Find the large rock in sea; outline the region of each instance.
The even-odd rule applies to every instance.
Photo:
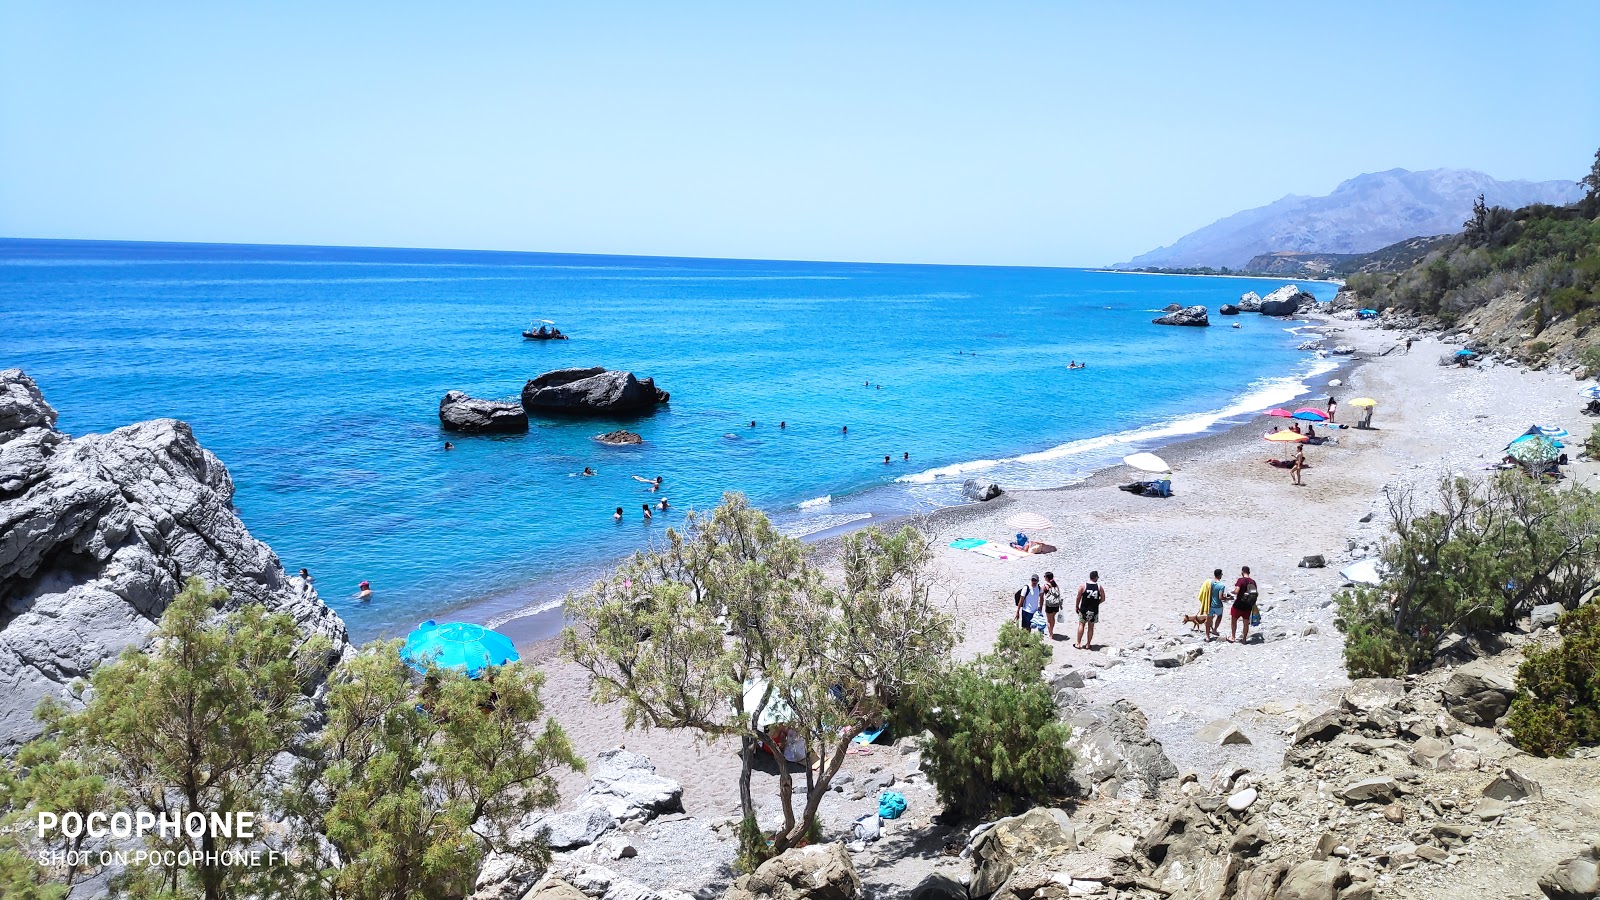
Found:
[[[1259,310],[1263,315],[1281,317],[1294,315],[1299,309],[1302,303],[1310,304],[1315,302],[1315,296],[1294,285],[1287,285],[1272,292],[1261,300]]]
[[[1242,312],[1260,312],[1262,299],[1255,291],[1249,291],[1241,295],[1237,308]]]
[[[545,373],[527,382],[521,393],[522,406],[529,413],[539,412],[580,415],[626,415],[643,413],[669,401],[669,393],[657,388],[651,378],[639,380],[632,373],[596,368],[558,370]]]
[[[442,426],[445,430],[470,434],[524,433],[529,429],[527,414],[519,403],[473,398],[462,392],[453,390],[447,393],[440,402],[439,417]]]
[[[31,713],[45,696],[76,702],[67,686],[128,647],[144,647],[158,618],[189,576],[229,591],[229,609],[255,604],[292,616],[304,633],[326,635],[340,654],[349,649],[344,624],[307,583],[286,576],[277,555],[249,534],[232,506],[233,482],[221,462],[198,444],[187,424],[166,418],[73,439],[53,428],[57,417],[32,380],[18,369],[0,370],[0,756],[40,733]]]
[[[1225,316],[1232,316],[1239,315],[1241,311],[1239,307],[1233,304],[1223,304],[1219,309],[1219,314]]]
[[[1191,306],[1178,311],[1169,313],[1152,320],[1153,324],[1164,325],[1191,326],[1209,326],[1208,309],[1203,306]]]

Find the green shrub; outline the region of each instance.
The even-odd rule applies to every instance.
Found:
[[[1600,603],[1591,602],[1563,615],[1557,624],[1562,636],[1560,644],[1550,648],[1531,647],[1518,670],[1516,684],[1521,696],[1513,702],[1506,722],[1518,747],[1539,756],[1563,756],[1575,746],[1600,744]]]
[[[1600,345],[1591,345],[1581,349],[1576,356],[1584,369],[1584,378],[1593,378],[1600,374]]]
[[[1050,688],[1041,675],[1052,654],[1038,635],[1013,623],[1004,624],[991,653],[957,666],[924,701],[921,724],[931,733],[922,744],[922,764],[946,808],[966,816],[981,816],[1026,807],[1063,789],[1074,759],[1066,744],[1071,729],[1059,720]]]
[[[1363,587],[1336,594],[1337,625],[1345,635],[1344,658],[1350,678],[1377,677],[1391,678],[1401,677],[1425,659],[1418,642],[1393,627],[1393,607],[1382,592],[1374,588]]]
[[[1592,426],[1591,433],[1584,443],[1584,452],[1589,458],[1593,459],[1600,460],[1600,424]]]

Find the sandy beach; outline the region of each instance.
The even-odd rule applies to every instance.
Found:
[[[1371,430],[1338,429],[1335,442],[1308,448],[1304,487],[1292,486],[1288,471],[1266,464],[1285,451],[1261,439],[1277,420],[1262,417],[1220,433],[1171,445],[1160,453],[1175,469],[1173,498],[1145,498],[1115,489],[1132,475],[1120,466],[1063,489],[1011,493],[992,501],[905,520],[929,532],[938,548],[937,563],[953,586],[963,658],[985,651],[1013,612],[1012,593],[1034,573],[1052,572],[1068,594],[1096,568],[1108,594],[1093,651],[1072,649],[1073,620],[1059,623],[1055,666],[1075,666],[1087,676],[1085,702],[1106,703],[1125,697],[1148,716],[1152,732],[1181,771],[1211,772],[1226,762],[1268,772],[1280,767],[1285,734],[1320,710],[1347,684],[1330,598],[1342,583],[1338,569],[1375,551],[1384,526],[1383,490],[1410,486],[1429,492],[1444,474],[1477,472],[1497,459],[1504,444],[1534,421],[1562,424],[1579,444],[1588,430],[1573,377],[1492,363],[1469,369],[1439,366],[1439,357],[1455,347],[1423,335],[1406,354],[1403,333],[1342,321],[1323,321],[1329,344],[1353,345],[1356,357],[1323,379],[1343,381],[1331,391],[1340,401],[1338,419],[1353,422],[1359,411],[1345,401],[1366,395],[1379,401]],[[685,807],[693,817],[722,817],[736,809],[737,756],[727,747],[698,745],[686,732],[625,732],[617,709],[589,705],[584,673],[556,657],[554,642],[543,642],[527,654],[546,666],[550,707],[587,757],[621,743],[654,759],[660,771],[685,783]],[[1231,584],[1241,565],[1250,566],[1261,587],[1263,614],[1260,643],[1203,642],[1179,618],[1194,609],[1199,584],[1220,566]],[[1023,511],[1046,516],[1054,527],[1034,535],[1059,547],[1053,554],[1000,561],[947,547],[956,538],[979,537],[1003,542],[1017,530],[1005,522]],[[1196,738],[1197,728],[1227,718],[1246,732],[1252,743],[1217,747]],[[1152,656],[1183,647],[1200,647],[1200,656],[1179,669],[1156,668]],[[572,774],[562,786],[566,797],[580,790],[584,777]],[[1584,461],[1571,469],[1574,478],[1589,478],[1595,467]],[[1301,559],[1324,555],[1326,568],[1300,568]],[[1314,393],[1294,405],[1323,404],[1327,395]],[[823,541],[815,550],[825,561],[833,544]],[[867,769],[871,756],[846,766]]]

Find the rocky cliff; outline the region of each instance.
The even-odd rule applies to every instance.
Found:
[[[0,754],[38,733],[31,712],[44,696],[67,696],[67,685],[129,646],[142,646],[171,598],[191,575],[230,591],[230,605],[258,604],[291,615],[305,632],[327,635],[340,649],[348,646],[344,624],[308,584],[286,575],[276,554],[250,535],[232,507],[233,483],[224,465],[198,444],[186,423],[164,418],[74,439],[54,428],[58,415],[21,369],[0,370]]]

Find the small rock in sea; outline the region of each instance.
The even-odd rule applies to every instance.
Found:
[[[460,391],[450,391],[442,399],[439,406],[438,415],[443,430],[471,434],[490,434],[523,433],[529,430],[527,415],[519,403],[507,401],[498,401],[473,398]]]
[[[1162,316],[1152,320],[1152,324],[1165,325],[1205,327],[1209,326],[1208,310],[1203,306],[1191,306]]]
[[[595,440],[601,443],[614,446],[629,445],[638,445],[643,443],[642,437],[635,433],[624,430],[616,430],[607,433],[595,436]]]

